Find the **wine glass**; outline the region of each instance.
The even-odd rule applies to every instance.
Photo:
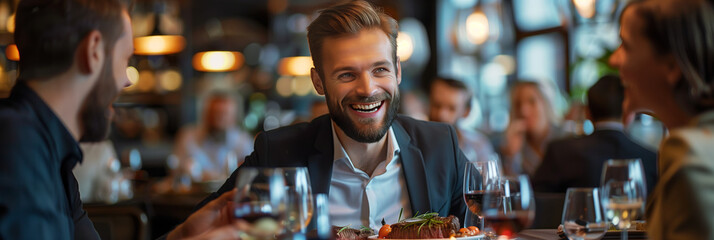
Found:
[[[236,182],[236,192],[234,200],[234,217],[244,220],[254,225],[248,233],[253,237],[259,239],[268,239],[272,238],[280,232],[285,215],[286,208],[285,179],[284,174],[282,169],[260,168],[244,167],[239,169]]]
[[[627,231],[631,225],[633,220],[637,219],[644,211],[644,205],[646,194],[646,183],[644,177],[642,164],[640,159],[626,159],[618,160],[612,159],[605,162],[604,165],[601,180],[601,202],[607,219],[615,226],[622,231],[622,239],[627,240]]]
[[[498,191],[499,176],[498,167],[496,160],[488,160],[484,161],[467,162],[465,165],[465,170],[463,188],[463,193],[466,204],[469,210],[466,214],[464,222],[464,227],[472,226],[476,226],[483,231],[485,226],[482,213],[483,197],[486,194],[490,191]]]
[[[285,177],[286,185],[285,187],[287,199],[286,206],[287,207],[285,223],[287,230],[293,233],[305,233],[306,228],[310,222],[313,214],[313,198],[309,176],[307,168],[303,167],[295,167],[291,168],[282,168]]]
[[[527,175],[520,175],[516,177],[500,177],[499,191],[490,191],[484,195],[483,213],[484,219],[488,222],[500,239],[504,238],[511,239],[515,238],[517,233],[529,226],[533,220],[535,213],[535,203],[534,194],[529,180]]]
[[[595,188],[568,188],[566,195],[562,219],[565,233],[570,240],[590,240],[599,239],[603,237],[607,230],[609,225],[603,214],[600,203],[599,190]]]

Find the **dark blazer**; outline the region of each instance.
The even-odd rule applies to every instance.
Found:
[[[582,137],[563,139],[552,142],[548,145],[543,161],[537,171],[533,181],[535,191],[544,192],[566,192],[568,187],[600,187],[601,174],[604,162],[610,159],[617,159],[640,158],[643,164],[647,185],[648,194],[652,192],[657,180],[657,168],[656,155],[653,151],[649,150],[634,142],[623,132],[618,130],[603,129],[594,131],[591,135]]]
[[[396,117],[392,125],[399,146],[404,176],[407,186],[412,212],[438,212],[440,216],[454,215],[462,219],[465,215],[466,208],[462,192],[463,177],[464,173],[463,168],[467,160],[458,145],[456,132],[451,126],[440,123],[420,121],[401,115]],[[302,123],[261,133],[256,138],[254,152],[247,157],[242,167],[308,167],[313,193],[329,193],[333,162],[333,150],[332,125],[328,115],[323,115],[308,123]],[[201,202],[197,209],[235,187],[236,178],[239,168],[229,178],[218,191],[212,194]],[[391,191],[394,189],[384,189],[384,191]]]

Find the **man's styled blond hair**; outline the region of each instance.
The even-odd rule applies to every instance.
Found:
[[[381,29],[388,37],[392,47],[392,56],[396,68],[397,61],[397,47],[396,40],[398,33],[398,24],[396,20],[386,14],[380,9],[375,7],[368,2],[361,0],[357,0],[335,5],[331,7],[321,10],[319,15],[307,28],[307,35],[309,47],[315,68],[323,82],[324,80],[324,73],[322,67],[322,46],[325,38],[356,34],[364,29],[377,28]]]

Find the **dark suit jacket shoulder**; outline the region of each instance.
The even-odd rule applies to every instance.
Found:
[[[400,147],[400,158],[413,212],[437,212],[443,216],[450,214],[463,218],[466,208],[462,194],[463,171],[461,170],[467,159],[459,149],[455,130],[451,126],[440,123],[420,121],[400,115],[395,118],[392,127]],[[308,167],[313,193],[329,193],[329,189],[332,171],[333,153],[332,124],[329,116],[325,115],[315,119],[309,123],[301,123],[261,133],[256,139],[254,152],[248,156],[241,167]],[[201,207],[221,194],[234,188],[238,168],[220,189],[202,202],[197,208]]]
[[[534,176],[533,184],[536,191],[547,192],[566,192],[568,187],[599,187],[603,163],[609,159],[623,159],[638,158],[642,160],[649,192],[651,191],[657,180],[657,172],[656,153],[634,142],[624,132],[616,130],[597,130],[588,136],[562,139],[551,142],[548,146],[541,165]]]

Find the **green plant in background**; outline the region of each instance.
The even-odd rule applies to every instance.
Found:
[[[577,57],[574,63],[570,67],[569,72],[571,79],[570,98],[571,102],[585,103],[585,100],[587,96],[587,91],[591,85],[595,82],[587,83],[587,86],[582,84],[573,84],[578,76],[573,76],[573,74],[577,68],[594,61],[596,65],[596,79],[608,74],[618,74],[618,70],[610,66],[608,62],[610,57],[615,51],[606,48],[604,54],[598,58],[592,59],[594,58]]]

